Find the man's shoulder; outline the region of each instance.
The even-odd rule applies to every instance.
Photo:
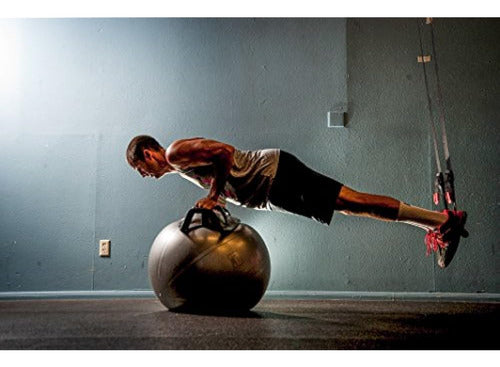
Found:
[[[169,146],[169,148],[175,148],[181,145],[183,145],[187,143],[203,140],[207,139],[203,137],[192,137],[190,138],[178,139],[173,141]]]
[[[198,137],[193,137],[195,138],[191,138],[179,139],[175,140],[167,147],[166,152],[168,158],[169,154],[171,156],[176,155],[174,154],[178,153],[179,149],[184,149],[188,148],[193,145],[192,144],[201,141],[199,140],[203,140],[206,138]]]

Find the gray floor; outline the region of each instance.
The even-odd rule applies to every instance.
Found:
[[[499,350],[500,344],[497,333],[499,329],[499,303],[386,301],[336,300],[262,300],[250,313],[237,315],[206,315],[173,313],[168,311],[155,299],[115,299],[111,300],[32,300],[0,302],[0,349],[212,349],[216,350],[239,349],[279,349],[283,350],[300,349],[312,350],[325,349],[412,349],[423,350],[436,349]]]

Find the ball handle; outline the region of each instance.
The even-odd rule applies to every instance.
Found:
[[[189,232],[195,229],[202,227],[217,231],[223,236],[225,236],[234,230],[239,223],[238,219],[231,216],[228,210],[220,206],[216,206],[213,210],[201,208],[193,208],[188,211],[182,223],[180,230],[185,234],[189,236]],[[201,225],[197,226],[191,227],[192,222],[195,214],[201,214]],[[221,216],[217,216],[216,212],[220,212]]]

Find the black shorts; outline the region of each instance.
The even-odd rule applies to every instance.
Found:
[[[271,209],[283,210],[310,218],[324,224],[330,224],[334,211],[336,200],[343,185],[336,181],[309,168],[294,156],[286,152],[281,150],[277,172],[270,190],[269,199]]]

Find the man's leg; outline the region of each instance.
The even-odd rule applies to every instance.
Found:
[[[353,190],[343,185],[336,202],[336,209],[342,213],[348,215],[354,215],[368,217],[389,221],[397,221],[406,223],[428,230],[434,230],[446,222],[448,218],[446,214],[417,207],[409,205],[390,197],[359,192]]]
[[[404,222],[424,229],[428,232],[425,237],[425,241],[427,248],[427,254],[430,254],[431,250],[436,252],[438,265],[443,268],[449,265],[454,256],[459,243],[460,237],[467,237],[468,234],[464,227],[467,217],[466,212],[458,211],[451,211],[437,212],[409,205],[390,197],[357,192],[343,185],[336,201],[335,209],[346,215],[355,215],[375,218],[382,220]]]

